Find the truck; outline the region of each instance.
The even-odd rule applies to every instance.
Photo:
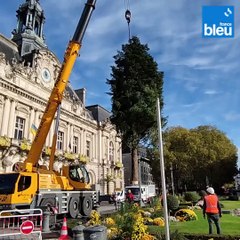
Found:
[[[15,209],[46,208],[54,214],[69,214],[71,218],[76,218],[80,214],[86,216],[90,215],[93,208],[97,207],[98,203],[98,196],[96,191],[91,190],[89,175],[84,165],[80,164],[74,164],[67,166],[63,166],[61,174],[53,170],[53,164],[54,158],[50,158],[49,170],[38,165],[39,160],[49,131],[57,110],[61,103],[72,69],[80,50],[84,34],[95,6],[96,0],[87,0],[74,34],[68,45],[64,56],[64,60],[57,79],[53,88],[47,104],[39,126],[27,157],[23,164],[18,168],[18,172],[0,173],[0,210]],[[57,145],[55,143],[54,150]]]
[[[154,184],[151,184],[147,185],[134,185],[126,186],[125,189],[125,196],[130,189],[131,191],[134,196],[134,202],[140,202],[146,204],[151,203],[152,199],[156,196],[156,188]],[[140,191],[141,188],[141,193]]]

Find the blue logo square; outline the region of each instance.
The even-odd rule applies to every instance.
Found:
[[[202,37],[205,38],[233,38],[234,36],[234,6],[203,6],[202,9]]]

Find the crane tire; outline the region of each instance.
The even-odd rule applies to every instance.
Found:
[[[55,224],[55,210],[53,209],[56,209],[56,203],[55,199],[49,198],[46,198],[42,199],[42,200],[40,204],[40,207],[43,207],[50,212],[49,227],[53,227]]]
[[[40,206],[45,207],[46,207],[48,211],[53,212],[53,208],[55,208],[56,202],[54,199],[49,198],[45,198],[41,201]]]
[[[79,198],[75,197],[72,197],[69,203],[69,214],[71,218],[77,218],[77,217],[79,214],[79,206],[80,206],[79,202]]]
[[[92,209],[92,204],[93,206],[92,201],[92,200],[90,196],[85,196],[82,201],[81,210],[81,214],[84,216],[90,216]]]

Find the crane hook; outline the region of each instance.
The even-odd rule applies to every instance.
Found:
[[[130,22],[131,18],[131,14],[130,10],[127,9],[125,13],[125,20],[126,18],[128,25]]]

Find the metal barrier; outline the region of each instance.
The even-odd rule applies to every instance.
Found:
[[[5,210],[0,212],[0,238],[1,240],[14,239],[31,239],[42,240],[42,231],[43,213],[41,209],[28,209],[20,210],[16,209],[14,210]]]

